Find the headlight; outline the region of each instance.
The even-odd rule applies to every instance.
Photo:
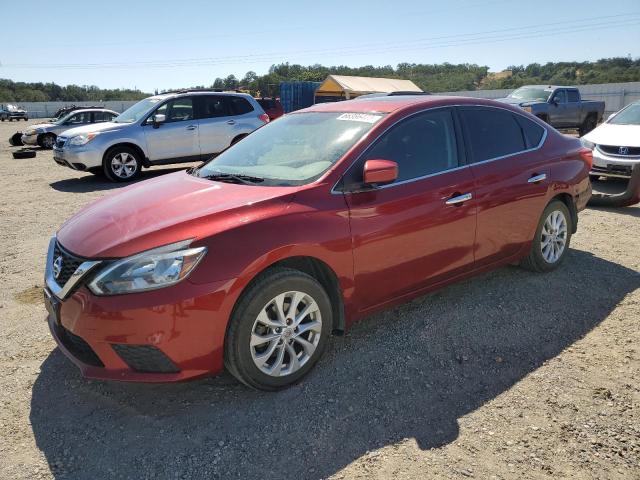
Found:
[[[24,132],[24,133],[26,136],[30,136],[36,134],[36,130],[34,129],[29,129]]]
[[[97,133],[86,133],[88,134],[83,134],[75,136],[70,139],[68,143],[72,145],[84,145],[88,143],[90,141],[97,136]]]
[[[587,148],[591,150],[595,149],[596,145],[595,143],[589,141],[584,139],[585,138],[581,138],[580,141],[583,147]]]
[[[532,107],[530,106],[525,106],[520,108],[522,108],[522,110],[523,110],[530,113],[532,112]]]
[[[204,256],[206,252],[206,247],[190,248],[185,249],[191,241],[184,241],[155,249],[116,261],[110,265],[93,279],[88,286],[92,292],[98,295],[112,295],[151,290],[171,286],[186,278]]]

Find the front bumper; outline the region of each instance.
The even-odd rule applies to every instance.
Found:
[[[640,164],[640,156],[616,156],[607,154],[596,148],[593,151],[593,165],[590,174],[600,176],[622,178],[630,178],[632,171],[635,166]]]
[[[36,146],[37,144],[37,140],[38,134],[30,135],[23,134],[21,137],[21,140],[24,145],[29,145]]]
[[[59,165],[68,167],[77,170],[83,171],[88,169],[102,166],[102,153],[92,149],[80,147],[76,148],[70,147],[62,147],[54,146],[53,151],[53,157],[55,162]]]
[[[61,302],[54,295],[57,311],[50,309],[47,318],[51,332],[60,349],[81,371],[85,377],[98,379],[143,382],[174,382],[219,373],[223,368],[223,350],[227,321],[232,307],[228,305],[228,282],[200,285],[192,284],[188,279],[172,287],[149,292],[108,297],[97,297],[84,286]],[[52,294],[45,290],[45,297]]]

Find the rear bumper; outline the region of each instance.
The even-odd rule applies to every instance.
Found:
[[[51,333],[60,349],[81,371],[86,378],[139,382],[175,382],[219,373],[223,368],[223,350],[228,314],[226,303],[226,283],[195,285],[185,281],[178,285],[159,291],[109,297],[97,297],[84,287],[59,304],[59,319],[51,312],[47,318]]]

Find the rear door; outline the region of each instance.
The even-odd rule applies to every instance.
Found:
[[[235,121],[232,116],[229,103],[226,96],[220,95],[196,95],[198,117],[198,121],[200,132],[200,147],[202,155],[207,156],[220,152],[227,148],[232,140],[233,128]]]
[[[143,126],[150,162],[160,162],[164,160],[174,160],[181,161],[198,160],[200,156],[200,150],[198,128],[198,123],[194,115],[193,97],[181,97],[166,101],[147,120]],[[155,126],[152,121],[152,117],[157,114],[165,115],[165,121]]]
[[[441,108],[419,113],[401,121],[384,133],[358,160],[345,175],[343,188],[349,206],[358,301],[362,311],[445,280],[472,268],[476,218],[476,209],[473,197],[473,178],[468,167],[463,164],[462,145],[459,140],[452,109]],[[394,183],[377,188],[362,191],[362,174],[364,163],[371,159],[384,159],[396,161],[399,166],[399,177]],[[465,196],[468,200],[452,204],[447,201]]]
[[[458,107],[465,134],[468,157],[472,163],[471,171],[475,179],[475,191],[478,211],[475,256],[476,267],[480,267],[502,260],[518,253],[531,240],[541,213],[546,203],[546,195],[549,183],[549,165],[547,159],[540,156],[538,150],[546,136],[546,130],[532,120],[508,110],[492,107]]]

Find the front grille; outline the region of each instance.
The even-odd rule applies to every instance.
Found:
[[[604,153],[612,155],[625,156],[640,156],[640,147],[611,146],[605,145],[598,145],[598,148]]]
[[[53,261],[54,265],[58,258],[62,258],[62,263],[60,271],[57,277],[54,277],[59,286],[64,286],[66,283],[76,270],[83,262],[83,260],[70,254],[60,247],[60,245],[56,242],[54,249]]]
[[[180,371],[172,361],[161,351],[157,348],[151,345],[139,345],[111,344],[114,350],[130,368],[138,372],[145,373],[176,373]]]
[[[58,339],[73,356],[77,358],[82,362],[89,365],[97,367],[104,367],[103,363],[91,347],[80,337],[60,325],[56,325],[55,327]]]

